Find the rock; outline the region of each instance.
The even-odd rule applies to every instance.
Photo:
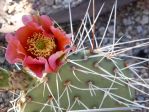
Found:
[[[114,30],[114,26],[112,25],[111,24],[108,28],[109,33],[113,34]]]
[[[100,27],[99,30],[100,35],[103,35],[105,30],[105,27]]]
[[[143,14],[149,15],[149,10],[147,9],[146,8],[143,12]]]
[[[12,93],[8,92],[8,97],[10,98],[14,95]]]
[[[10,5],[12,6],[8,6],[8,14],[10,14],[14,12],[15,10],[16,5]]]
[[[144,32],[143,31],[143,30],[142,26],[137,26],[136,28],[138,33]]]
[[[5,61],[5,58],[4,57],[0,57],[0,62],[2,65]]]
[[[130,26],[128,26],[128,28],[126,29],[128,31],[132,31],[132,26],[131,25]],[[128,30],[127,29],[128,29]]]
[[[124,33],[122,32],[118,32],[118,37],[124,36]]]
[[[4,108],[5,106],[3,102],[1,105],[0,103],[0,108]]]
[[[63,3],[64,4],[68,4],[74,1],[72,0],[64,0]]]
[[[45,0],[46,4],[50,6],[54,4],[54,0]]]
[[[146,70],[144,69],[141,70],[142,73],[146,73]]]
[[[3,103],[3,98],[0,97],[0,103]]]
[[[9,107],[5,107],[1,110],[4,110],[0,112],[7,112],[8,108]],[[14,111],[10,111],[8,112],[12,112]]]
[[[1,94],[4,100],[5,100],[9,97],[8,96],[6,92],[4,92]]]
[[[52,7],[55,9],[60,9],[61,7],[61,5],[53,5]]]
[[[16,8],[18,12],[21,12],[23,9],[23,5],[18,5],[20,4],[16,5],[16,6],[15,10]]]
[[[9,103],[10,99],[6,99],[4,100],[5,102],[5,106],[7,106],[8,107],[10,103],[10,101]]]
[[[0,29],[2,27],[2,23],[0,23]]]
[[[45,7],[41,7],[40,10],[41,13],[45,13],[46,12]]]
[[[123,20],[123,24],[126,26],[133,24],[132,23],[131,19],[129,18],[124,18]]]
[[[143,73],[143,77],[146,78],[148,78],[148,73]],[[148,84],[149,82],[149,81],[147,82]]]
[[[149,22],[149,16],[143,15],[142,20],[139,22],[143,25],[148,24]]]
[[[131,39],[132,39],[132,36],[128,34],[124,34],[126,35],[126,38]]]
[[[61,0],[55,0],[55,3],[58,4],[62,2]]]
[[[146,100],[145,99],[143,95],[138,95],[137,98],[137,100],[142,101]]]
[[[141,19],[141,17],[139,16],[137,17],[136,17],[135,21],[140,23]]]

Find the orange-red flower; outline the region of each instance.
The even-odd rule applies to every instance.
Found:
[[[24,25],[24,26],[18,29],[15,34],[10,34],[10,33],[6,35],[6,39],[8,43],[8,44],[5,56],[6,58],[9,63],[13,64],[17,62],[22,62],[24,66],[25,66],[32,70],[38,77],[42,77],[43,72],[52,73],[50,72],[55,72],[63,62],[62,61],[62,57],[66,54],[68,50],[66,46],[70,45],[71,42],[70,37],[68,37],[66,33],[58,28],[54,27],[54,23],[53,22],[49,17],[45,15],[39,16],[36,15],[32,16],[26,15],[22,18]]]

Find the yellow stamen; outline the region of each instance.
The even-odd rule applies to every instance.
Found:
[[[27,50],[28,51],[33,55],[37,57],[46,57],[50,56],[53,52],[54,51],[56,50],[56,46],[54,38],[50,37],[52,38],[50,38],[46,36],[41,33],[35,33],[30,37],[28,37],[27,42],[28,47]]]

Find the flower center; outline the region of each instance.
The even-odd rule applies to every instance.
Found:
[[[27,42],[28,47],[27,50],[28,51],[33,55],[37,57],[47,57],[51,55],[56,49],[56,46],[54,38],[50,37],[52,38],[50,38],[46,36],[41,33],[35,33],[30,37],[28,37]]]

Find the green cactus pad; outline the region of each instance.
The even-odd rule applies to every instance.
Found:
[[[31,90],[26,93],[25,98],[26,96],[26,101],[24,102],[23,103],[21,112],[65,112],[69,110],[82,110],[99,108],[110,108],[121,107],[125,107],[127,106],[123,103],[130,104],[134,94],[134,90],[130,89],[127,84],[128,78],[131,78],[131,72],[127,69],[120,71],[118,70],[125,67],[124,61],[122,60],[116,59],[115,58],[113,62],[109,59],[105,58],[102,56],[95,56],[101,54],[92,54],[88,53],[85,57],[83,53],[78,53],[72,55],[68,57],[67,62],[67,63],[62,66],[57,73],[48,74],[45,78],[42,83],[38,85]],[[119,81],[118,78],[122,78]],[[118,74],[119,71],[121,75]],[[116,62],[115,66],[114,62]],[[119,111],[117,112],[121,112],[123,111]],[[100,62],[98,61],[101,60]],[[131,96],[130,94],[131,91]]]
[[[9,82],[11,87],[11,89],[17,90],[15,89],[27,91],[29,88],[34,86],[37,80],[37,79],[33,77],[27,73],[23,70],[19,70],[19,71],[12,72],[9,78]]]
[[[6,70],[2,68],[0,68],[0,89],[9,89],[9,80],[8,82],[9,78],[10,73]]]
[[[11,72],[2,68],[0,68],[0,89],[5,90],[9,89],[13,90],[17,90],[17,89],[21,90],[26,91],[38,83],[36,78],[33,77],[24,71],[22,70]]]

